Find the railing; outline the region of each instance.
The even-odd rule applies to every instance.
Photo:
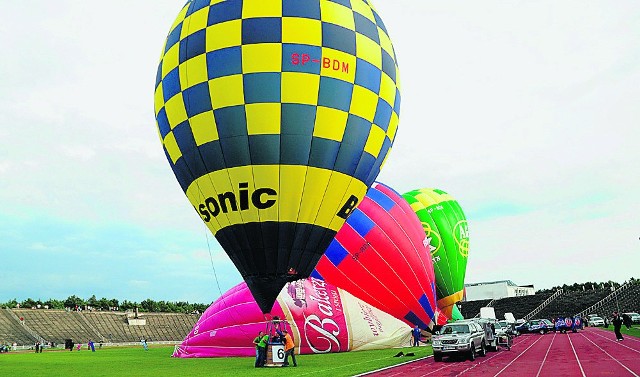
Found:
[[[545,300],[545,301],[532,311],[523,317],[523,319],[528,320],[539,313],[541,311],[554,300],[558,297],[563,293],[563,289],[558,289],[555,293]]]
[[[605,307],[607,304],[611,304],[611,301],[615,299],[617,303],[618,295],[622,293],[628,289],[632,286],[629,282],[626,282],[617,289],[590,307],[589,307],[577,314],[584,318],[585,316]]]
[[[4,309],[15,321],[21,325],[24,330],[28,333],[36,340],[44,344],[45,340],[45,339],[40,336],[39,334],[32,330],[29,326],[25,324],[25,322],[18,317],[14,312],[9,309]]]
[[[89,321],[81,312],[75,312],[75,315],[80,318],[83,323],[92,331],[94,332],[94,334],[98,337],[95,339],[100,339],[104,341],[106,339]]]

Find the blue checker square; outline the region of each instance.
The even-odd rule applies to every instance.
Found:
[[[158,66],[156,76],[155,86],[157,89],[157,87],[160,83],[162,80],[162,64],[158,64]]]
[[[340,4],[350,9],[352,9],[351,2],[350,0],[329,0],[332,2]]]
[[[182,158],[190,169],[193,176],[198,177],[206,173],[206,168],[197,149],[196,144],[189,122],[185,121],[176,126],[173,131],[177,143],[182,153]]]
[[[164,53],[165,53],[174,45],[179,42],[182,27],[183,23],[180,23],[171,31],[167,38]]]
[[[171,164],[172,169],[183,191],[186,193],[189,186],[193,181],[194,179],[191,174],[190,170],[186,163],[184,158],[179,158],[174,165],[165,147],[165,154],[168,160]]]
[[[271,43],[280,43],[282,40],[282,19],[274,17],[265,17],[263,18],[251,18],[242,20],[242,44]]]
[[[158,127],[162,138],[164,139],[164,137],[171,131],[170,126],[166,112],[166,109],[163,107],[158,113],[156,118],[157,120]]]
[[[333,170],[340,146],[340,143],[334,140],[326,139],[318,137],[313,137],[309,157],[309,166],[331,170]]]
[[[208,76],[209,80],[225,76],[242,73],[242,54],[240,46],[236,46],[213,51],[207,53],[206,57]]]
[[[316,0],[283,0],[282,7],[283,17],[299,17],[319,20],[321,18],[320,7],[320,2]]]
[[[434,311],[431,307],[431,305],[426,295],[427,294],[424,294],[420,297],[419,302],[421,306],[425,311],[429,317],[432,317],[434,315]]]
[[[354,174],[354,178],[366,183],[372,168],[377,160],[370,154],[366,152],[363,152],[357,168]],[[368,187],[372,184],[367,184]],[[377,177],[377,172],[376,175]]]
[[[343,139],[343,143],[346,142],[353,144],[359,147],[360,150],[363,150],[369,135],[370,130],[372,125],[369,121],[353,114],[349,114],[347,122]]]
[[[210,0],[193,0],[187,12],[185,17],[187,17],[203,8],[210,6]]]
[[[234,106],[217,109],[214,110],[214,115],[218,131],[219,139],[236,136],[244,136],[248,135],[247,128],[246,114],[244,105],[237,105],[239,106]]]
[[[199,152],[206,166],[207,172],[213,172],[224,169],[226,165],[224,159],[221,146],[219,140],[214,140],[204,144],[199,147]]]
[[[165,103],[171,98],[177,94],[181,91],[179,73],[178,66],[168,73],[162,81],[163,98]]]
[[[275,165],[280,164],[280,135],[266,134],[259,135],[249,135],[249,143],[251,159],[251,163],[254,165]]]
[[[192,117],[201,113],[212,110],[212,106],[210,98],[208,83],[204,82],[183,90],[183,99],[188,117]]]
[[[281,73],[254,73],[243,75],[244,93],[245,103],[279,103],[281,98]]]
[[[345,248],[334,238],[331,242],[325,253],[325,255],[334,266],[338,266],[349,254]]]
[[[222,1],[224,2],[217,3],[211,6],[209,10],[208,19],[207,25],[209,26],[220,23],[228,21],[237,19],[241,19],[242,15],[242,1]]]
[[[347,175],[353,176],[357,168],[360,158],[362,154],[362,147],[356,145],[352,143],[345,137],[342,142],[340,148],[334,167],[334,170]]]
[[[352,55],[356,55],[356,39],[355,32],[346,28],[330,23],[322,22],[322,46],[345,52]]]
[[[422,329],[426,329],[428,328],[427,324],[426,324],[421,320],[419,318],[413,311],[409,311],[404,317],[404,318],[407,322],[412,323]]]
[[[375,180],[380,171],[383,162],[385,157],[388,153],[390,149],[392,144],[389,138],[385,137],[381,150],[378,157],[368,170],[370,173],[368,177],[364,181],[367,186],[370,186]],[[374,156],[369,155],[372,159]],[[367,152],[363,155],[368,155]]]
[[[280,134],[280,159],[279,164],[286,165],[299,165],[306,166],[309,162],[309,151],[311,147],[312,137],[311,135],[292,134]]]
[[[320,89],[318,99],[318,105],[321,106],[337,109],[348,112],[350,108],[353,89],[353,84],[330,77],[322,76],[320,79]]]
[[[318,46],[314,46],[299,44],[294,44],[284,43],[282,49],[282,61],[283,63],[282,72],[301,72],[315,74],[320,74],[321,70],[322,48]]]
[[[314,269],[311,274],[310,277],[315,278],[315,279],[324,281],[324,279],[320,273],[315,269]]]
[[[252,165],[249,147],[248,136],[233,136],[235,137],[224,138],[220,138],[220,142],[223,154],[226,164],[226,168],[238,167],[239,166]]]
[[[396,81],[396,68],[394,59],[383,49],[382,50],[382,69],[395,83]]]
[[[382,192],[372,187],[367,193],[367,197],[368,196],[375,202],[382,207],[385,211],[389,212],[396,204],[392,199]]]
[[[206,51],[206,31],[203,29],[192,34],[180,41],[179,56],[179,62],[182,63],[192,58],[205,53]]]
[[[398,116],[400,115],[400,111],[401,97],[399,89],[396,88],[396,94],[394,104],[394,110]]]
[[[364,16],[354,11],[354,16],[356,31],[361,34],[366,36],[379,44],[380,43],[378,31],[377,27],[371,20]]]
[[[306,135],[311,136],[313,133],[315,122],[317,107],[313,105],[283,103],[281,106],[281,134],[283,135],[287,134],[296,135]]]
[[[374,123],[379,126],[385,131],[387,131],[393,110],[391,106],[383,99],[379,97],[373,124]]]
[[[349,224],[361,237],[365,238],[368,233],[374,228],[375,224],[365,213],[360,210],[356,208],[352,213],[349,218]]]
[[[357,58],[356,63],[356,69],[355,84],[366,88],[377,94],[380,92],[380,87],[382,71],[378,68],[372,64],[362,59]]]
[[[388,36],[388,31],[387,31],[385,26],[382,20],[379,16],[376,11],[372,9],[374,17],[374,18],[376,21],[377,26],[381,28]]]

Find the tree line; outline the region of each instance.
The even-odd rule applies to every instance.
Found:
[[[117,299],[98,298],[94,295],[86,299],[73,295],[64,300],[50,299],[45,301],[28,298],[20,302],[15,299],[5,302],[0,302],[0,307],[9,308],[58,309],[112,311],[124,311],[137,309],[141,312],[156,312],[185,313],[202,312],[208,308],[209,304],[183,302],[183,301],[174,302],[168,301],[156,301],[151,299],[147,299],[140,302],[124,300],[121,302]]]
[[[571,285],[565,284],[561,286],[557,286],[547,289],[536,290],[536,293],[549,293],[554,292],[561,289],[565,292],[572,292],[592,290],[614,290],[619,288],[623,284],[628,282],[621,283],[615,282],[610,280],[606,282],[595,282],[575,283]],[[640,284],[640,280],[633,278],[629,279],[628,283],[633,284]]]

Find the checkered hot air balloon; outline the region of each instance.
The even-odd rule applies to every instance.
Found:
[[[384,24],[368,0],[192,0],[183,7],[169,32],[158,69],[155,90],[155,111],[158,130],[169,163],[188,199],[239,270],[264,313],[269,311],[278,293],[286,282],[308,277],[335,234],[377,176],[394,140],[398,124],[400,100],[397,65],[394,51]]]

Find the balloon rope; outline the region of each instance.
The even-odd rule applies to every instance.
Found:
[[[215,279],[218,288],[219,294],[219,299],[221,299],[225,307],[229,307],[226,303],[225,298],[222,292],[217,275],[214,262],[208,235],[209,235],[209,230],[205,225],[205,235],[207,243],[208,251],[210,256],[210,260]],[[231,315],[237,319],[237,317],[235,309],[231,311]],[[240,327],[240,331],[246,335],[249,333]]]

